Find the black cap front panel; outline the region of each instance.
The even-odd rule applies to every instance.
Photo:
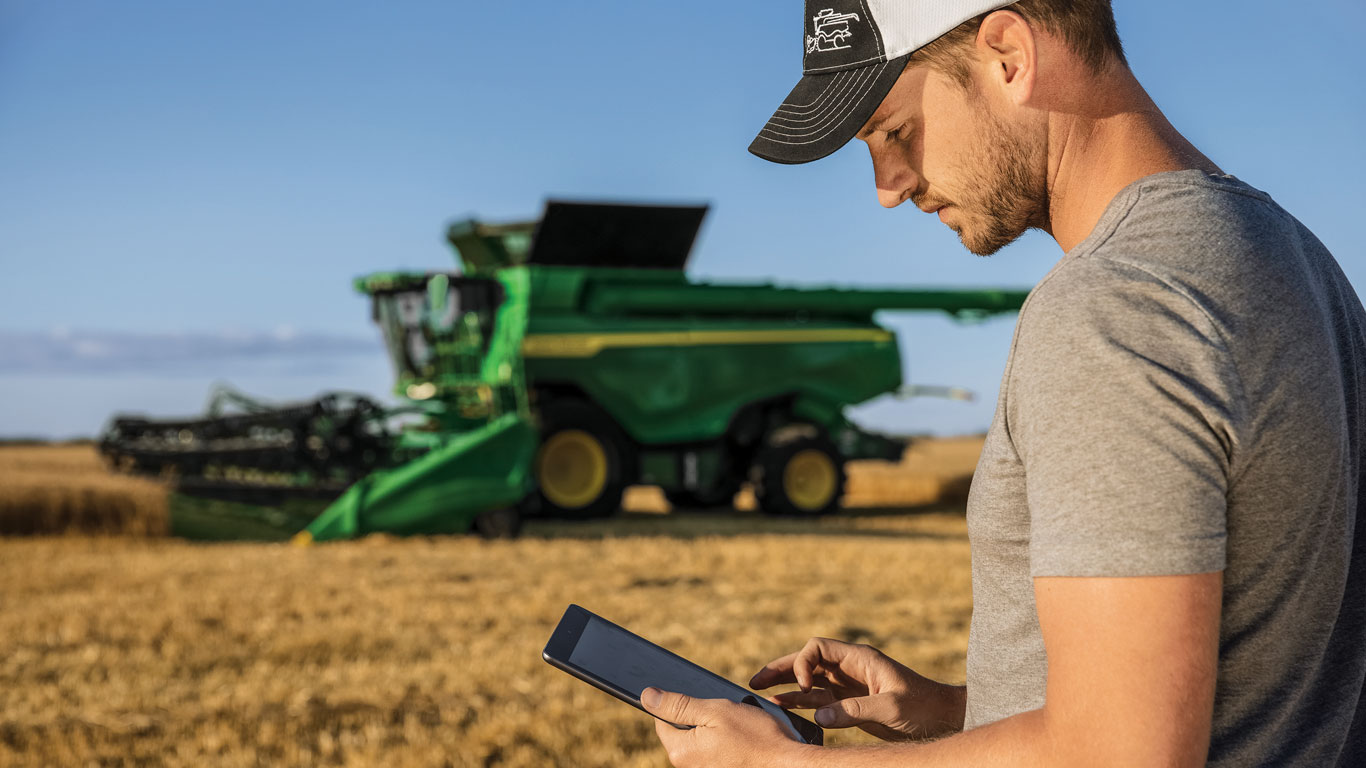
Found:
[[[872,65],[882,59],[884,50],[880,35],[867,4],[861,0],[806,0],[805,4],[803,69],[805,74],[827,73],[849,68]]]
[[[888,62],[830,73],[804,76],[763,128],[749,147],[750,152],[769,161],[789,164],[809,162],[831,154],[849,141],[868,120],[901,74],[908,56],[903,56]]]

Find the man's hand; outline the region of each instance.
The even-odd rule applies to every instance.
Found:
[[[801,690],[774,695],[771,700],[785,708],[817,709],[814,720],[823,727],[838,728],[857,726],[876,737],[890,741],[930,738],[963,729],[965,689],[935,682],[918,674],[874,648],[825,638],[811,638],[801,650],[770,662],[749,681],[752,688],[761,689],[784,683],[796,683]]]
[[[680,694],[648,688],[641,693],[641,702],[646,711],[657,717],[656,730],[671,762],[677,768],[726,768],[730,766],[787,765],[793,762],[786,755],[804,746],[792,740],[784,729],[770,714],[759,708],[722,699],[697,699]],[[687,731],[670,724],[695,726]]]

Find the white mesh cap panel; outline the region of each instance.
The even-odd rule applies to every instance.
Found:
[[[1013,4],[1014,0],[1003,2],[999,0],[865,0],[881,34],[886,59],[890,60],[911,52],[931,42],[974,16]]]

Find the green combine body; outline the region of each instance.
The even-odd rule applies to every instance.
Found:
[[[845,408],[903,387],[897,337],[873,319],[878,310],[935,310],[974,320],[1019,309],[1027,291],[859,290],[690,282],[683,268],[706,208],[688,208],[550,203],[541,221],[491,226],[468,220],[451,226],[448,236],[464,264],[462,273],[382,273],[357,279],[356,288],[370,296],[397,374],[396,394],[425,407],[429,421],[402,434],[396,452],[419,458],[361,481],[306,530],[313,539],[347,537],[371,531],[451,531],[479,527],[487,533],[513,530],[522,515],[600,516],[614,513],[628,484],[658,484],[676,507],[727,505],[745,480],[752,482],[761,510],[778,514],[820,514],[834,510],[843,491],[846,460],[900,458],[904,442],[862,430],[844,417]]]
[[[525,515],[591,517],[615,514],[628,484],[657,484],[676,507],[726,506],[744,482],[750,482],[761,510],[774,514],[815,515],[833,511],[843,493],[847,460],[901,458],[905,442],[862,429],[845,418],[845,408],[904,388],[897,337],[873,318],[877,310],[943,311],[969,321],[1018,310],[1028,292],[1020,290],[860,290],[691,281],[684,270],[706,208],[551,202],[540,221],[493,225],[464,220],[447,232],[464,269],[447,273],[379,273],[356,279],[355,288],[368,295],[396,373],[395,392],[406,404],[389,410],[339,394],[274,409],[235,395],[241,414],[221,415],[217,398],[208,418],[157,421],[138,416],[115,417],[100,444],[115,467],[176,477],[180,490],[259,505],[284,498],[334,499],[295,539],[300,542],[345,538],[381,531],[402,534],[478,531],[487,536],[514,535]],[[409,423],[395,432],[393,422],[402,415]]]

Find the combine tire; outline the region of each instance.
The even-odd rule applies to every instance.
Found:
[[[629,474],[625,466],[629,458],[628,442],[611,419],[598,409],[578,401],[561,401],[542,408],[542,442],[537,454],[535,467],[541,513],[551,516],[585,519],[612,516],[618,511]]]
[[[798,434],[773,441],[759,452],[752,473],[756,501],[763,512],[773,515],[816,516],[834,512],[844,491],[846,477],[842,458],[833,444],[822,435]]]

